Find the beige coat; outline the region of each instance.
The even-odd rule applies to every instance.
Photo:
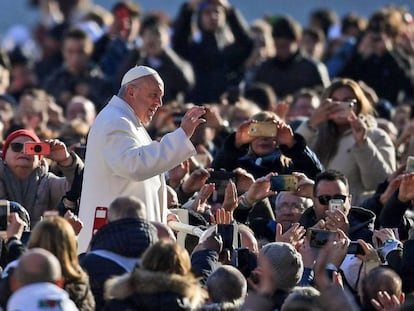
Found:
[[[391,174],[396,170],[396,158],[394,145],[386,132],[378,128],[368,128],[367,137],[365,143],[361,146],[355,145],[355,141],[351,130],[346,131],[341,136],[337,138],[339,141],[338,150],[335,156],[327,163],[323,163],[325,169],[333,169],[343,172],[348,179],[350,186],[350,192],[353,196],[353,204],[357,205],[363,201],[367,196],[372,194],[375,190],[378,184],[382,182]],[[310,130],[307,126],[306,121],[299,126],[296,132],[302,135],[306,140],[311,148],[313,147],[318,133]]]

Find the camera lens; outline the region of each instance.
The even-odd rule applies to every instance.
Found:
[[[36,145],[34,146],[34,150],[36,153],[40,153],[42,150],[42,146],[40,145]]]

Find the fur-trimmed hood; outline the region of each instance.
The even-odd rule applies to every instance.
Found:
[[[160,272],[150,271],[138,268],[134,270],[131,274],[128,274],[108,280],[105,285],[105,299],[130,300],[134,300],[139,297],[144,297],[148,298],[152,296],[156,296],[161,293],[167,293],[178,297],[181,302],[185,304],[187,309],[194,309],[202,305],[206,296],[206,292],[202,289],[201,285],[197,279],[191,275],[184,276],[176,274],[171,274]]]

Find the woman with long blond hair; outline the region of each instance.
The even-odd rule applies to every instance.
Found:
[[[356,81],[349,79],[337,79],[323,92],[320,105],[308,120],[301,124],[297,132],[305,137],[308,143],[315,152],[326,169],[333,169],[343,172],[349,181],[350,191],[353,197],[353,203],[357,204],[361,202],[376,189],[377,185],[395,171],[396,161],[395,148],[388,134],[377,127],[373,113],[374,109]]]
[[[58,259],[61,265],[64,282],[63,288],[67,291],[70,297],[75,303],[79,310],[95,310],[95,301],[89,285],[89,280],[87,275],[80,266],[78,261],[77,250],[76,236],[72,226],[67,220],[59,216],[49,216],[37,224],[32,231],[28,244],[28,248],[42,248],[47,250],[54,254]]]

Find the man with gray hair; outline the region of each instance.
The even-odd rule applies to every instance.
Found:
[[[118,94],[114,96],[96,118],[89,133],[85,161],[85,167],[80,206],[79,217],[84,223],[84,227],[78,238],[78,248],[80,252],[85,251],[92,235],[95,207],[107,207],[116,197],[134,195],[145,203],[146,219],[150,221],[160,221],[164,223],[171,220],[178,220],[176,215],[168,211],[166,183],[164,173],[181,163],[196,153],[195,147],[190,140],[196,128],[205,121],[202,117],[205,113],[205,107],[195,106],[188,110],[183,117],[179,128],[174,131],[163,136],[160,141],[152,140],[146,129],[156,112],[162,105],[162,99],[164,92],[164,82],[154,69],[144,66],[135,66],[124,74]]]
[[[271,310],[280,309],[284,301],[291,291],[299,282],[303,273],[303,264],[301,255],[291,244],[280,242],[273,242],[265,245],[260,251],[258,258],[258,268],[254,270],[252,279],[254,283],[251,283],[252,287],[246,299],[245,303],[240,310],[244,311],[251,310]]]
[[[300,218],[303,212],[308,208],[312,207],[313,203],[312,199],[305,197],[300,196],[293,192],[285,191],[280,191],[275,200],[275,218],[276,222],[282,224],[282,231],[285,232],[287,231],[292,223],[299,223]]]
[[[74,302],[69,297],[68,293],[62,289],[63,281],[60,263],[54,255],[45,249],[37,248],[33,248],[26,251],[21,257],[11,279],[11,284],[13,293],[8,302],[7,306],[7,310],[45,310],[46,307],[51,308],[47,310],[78,310]]]
[[[203,310],[211,310],[211,309],[223,311],[231,311],[239,310],[245,299],[247,292],[247,281],[241,272],[235,267],[228,265],[223,265],[214,270],[207,279],[206,284],[210,303],[203,308]]]

